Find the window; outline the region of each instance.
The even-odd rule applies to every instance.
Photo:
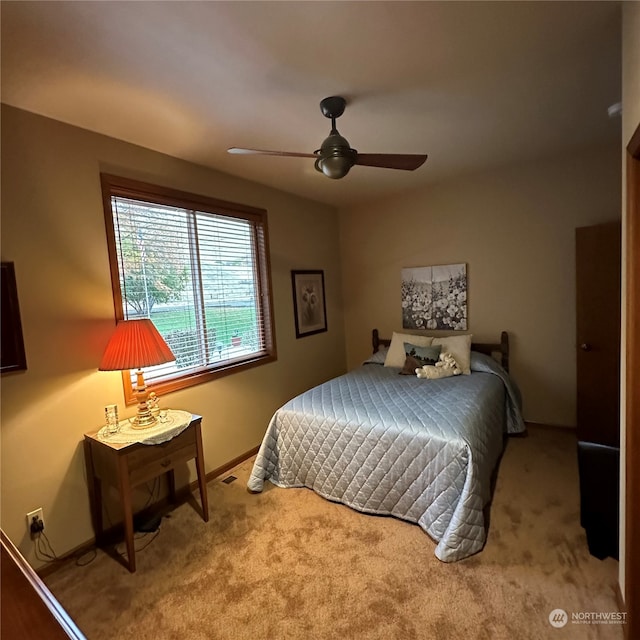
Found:
[[[145,369],[147,385],[158,393],[179,389],[239,370],[276,360],[276,353],[272,319],[266,211],[103,174],[102,185],[116,319],[150,318],[177,357],[175,362]],[[126,402],[134,403],[135,372],[123,372]]]

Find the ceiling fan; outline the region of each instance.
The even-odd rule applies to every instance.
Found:
[[[353,165],[357,165],[413,171],[421,166],[427,159],[427,154],[363,154],[350,147],[349,143],[344,137],[340,135],[336,127],[336,121],[344,112],[346,105],[346,100],[340,96],[332,96],[323,99],[320,103],[320,108],[324,116],[330,119],[332,127],[329,136],[324,140],[319,149],[312,153],[304,153],[238,148],[229,148],[228,152],[232,154],[250,154],[295,157],[315,158],[315,169],[333,179],[340,179],[347,175]]]

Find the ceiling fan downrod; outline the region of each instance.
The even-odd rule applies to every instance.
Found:
[[[357,160],[357,151],[351,148],[349,142],[338,133],[335,120],[343,114],[346,106],[346,100],[340,96],[332,96],[321,100],[320,107],[323,115],[331,120],[331,133],[323,142],[320,149],[314,152],[318,157],[315,162],[315,169],[332,179],[344,178]]]

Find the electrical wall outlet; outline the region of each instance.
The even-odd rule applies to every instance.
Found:
[[[45,526],[44,518],[43,513],[43,508],[39,508],[26,514],[27,524],[27,529],[32,537],[39,532],[44,530]]]

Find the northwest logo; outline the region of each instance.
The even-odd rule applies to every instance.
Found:
[[[565,626],[568,621],[568,616],[566,612],[562,609],[555,609],[551,611],[548,618],[551,625],[556,628],[560,628]]]

